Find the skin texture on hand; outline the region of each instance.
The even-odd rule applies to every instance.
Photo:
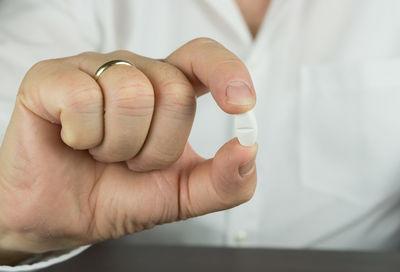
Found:
[[[187,141],[195,114],[196,98],[210,90],[219,107],[228,113],[244,113],[255,105],[255,93],[248,71],[242,62],[229,51],[213,40],[202,38],[187,43],[164,60],[149,59],[126,51],[117,51],[109,54],[87,53],[67,58],[45,61],[37,64],[28,72],[21,85],[12,117],[0,152],[0,255],[7,256],[6,252],[36,253],[69,248],[122,236],[163,224],[233,207],[250,199],[255,189],[256,179],[255,158],[258,146],[242,147],[235,138],[225,144],[212,159],[204,159],[194,152]],[[103,73],[97,82],[92,78],[95,72],[103,63],[116,59],[131,61],[135,66],[112,66]]]

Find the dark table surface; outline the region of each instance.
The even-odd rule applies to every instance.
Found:
[[[226,248],[182,247],[156,246],[145,246],[131,245],[117,241],[100,244],[92,247],[79,256],[65,262],[43,270],[48,272],[81,271],[94,271],[98,272],[107,271],[188,271],[192,272],[203,271],[244,271],[248,272],[257,271],[266,271],[270,272],[279,271],[292,272],[335,271],[349,271],[353,272],[364,271],[376,271],[383,272],[400,271],[400,252],[354,252],[332,251],[292,250]]]

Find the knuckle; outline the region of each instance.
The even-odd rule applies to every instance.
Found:
[[[139,81],[133,80],[126,80],[124,84],[117,87],[113,92],[113,96],[111,99],[112,107],[113,111],[117,111],[119,113],[124,115],[139,116],[145,116],[153,114],[154,102],[154,94],[152,89],[149,85]]]
[[[121,50],[116,50],[110,53],[110,54],[120,56],[125,56],[133,54],[131,51],[127,50],[119,49]]]
[[[192,87],[188,82],[184,81],[167,81],[160,85],[162,94],[161,98],[160,105],[165,111],[170,113],[174,115],[178,114],[181,115],[187,115],[192,116],[194,113],[196,105],[196,98],[195,93]]]
[[[85,58],[89,58],[94,56],[98,56],[99,54],[99,53],[92,51],[86,51],[81,53],[77,56],[80,56]]]
[[[75,56],[76,59],[87,60],[93,59],[99,56],[101,54],[94,51],[86,51],[84,52],[83,52]]]
[[[65,106],[68,109],[79,112],[84,113],[93,113],[98,111],[102,106],[102,97],[101,92],[99,88],[96,84],[83,84],[81,85],[75,86],[68,94],[66,99]]]
[[[168,63],[170,62],[157,61],[157,62],[154,68],[155,68],[155,73],[156,71],[159,76],[159,81],[161,86],[161,90],[165,85],[176,82],[178,86],[179,85],[186,87],[188,91],[189,90],[193,91],[194,96],[194,92],[192,86],[190,82],[184,73],[177,67],[172,64]]]
[[[55,60],[42,60],[33,65],[29,72],[27,73],[34,71],[40,70],[52,63]]]
[[[219,43],[213,39],[206,37],[200,37],[195,39],[194,39],[189,42],[188,44],[196,46],[212,46],[214,47],[219,46]]]
[[[121,50],[116,50],[111,52],[106,55],[108,55],[114,59],[121,59],[127,61],[131,61],[131,59],[137,55],[132,52],[128,50],[127,50],[119,49]]]
[[[29,82],[31,78],[33,78],[37,75],[43,73],[49,74],[48,73],[56,62],[58,61],[53,59],[49,59],[47,60],[42,60],[34,64],[28,71],[22,83],[22,86],[25,82]]]

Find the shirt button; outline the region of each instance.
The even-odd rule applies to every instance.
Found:
[[[234,237],[234,239],[237,244],[241,244],[247,240],[249,235],[248,236],[248,232],[245,230],[240,230],[238,231],[237,231]]]

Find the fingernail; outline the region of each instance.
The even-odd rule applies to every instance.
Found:
[[[241,177],[244,177],[252,173],[252,172],[255,167],[255,159],[251,159],[251,160],[246,162],[241,165],[240,165],[239,169],[239,173]]]
[[[244,82],[238,81],[232,81],[228,86],[226,90],[227,102],[228,103],[238,105],[251,105],[255,103],[255,97],[251,91],[250,87],[246,84]]]

